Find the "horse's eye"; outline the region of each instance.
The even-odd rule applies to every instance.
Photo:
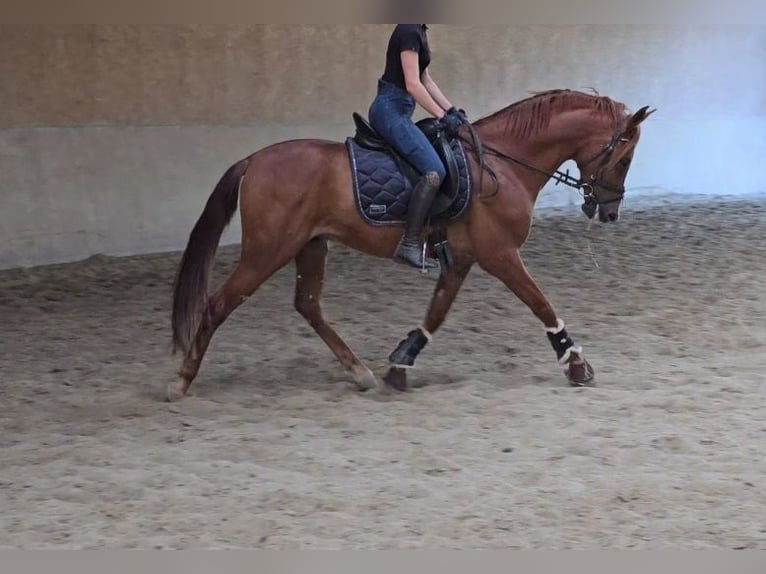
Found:
[[[629,168],[632,160],[632,158],[628,157],[624,157],[620,159],[619,164],[622,167],[626,170]]]

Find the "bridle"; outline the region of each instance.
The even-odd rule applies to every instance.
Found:
[[[499,190],[499,183],[496,175],[492,169],[484,163],[483,155],[486,152],[498,158],[513,162],[539,174],[544,175],[554,181],[556,185],[562,184],[582,192],[584,202],[582,209],[589,218],[593,217],[599,207],[619,202],[623,199],[625,192],[625,185],[615,186],[602,180],[603,173],[609,164],[618,145],[629,141],[624,126],[621,126],[597,154],[583,164],[582,169],[601,159],[601,161],[587,182],[569,175],[569,169],[565,172],[560,170],[550,172],[539,168],[526,161],[511,156],[481,142],[473,126],[468,124],[472,140],[471,145],[476,149],[479,160],[481,175],[479,189],[483,187],[483,173],[485,169],[495,181],[495,190],[490,197],[496,195]],[[615,194],[616,198],[605,201],[598,199],[597,189],[602,189]]]
[[[590,178],[590,182],[578,182],[579,188],[583,194],[584,202],[582,208],[583,212],[590,218],[594,217],[599,207],[622,201],[626,190],[624,185],[617,186],[607,183],[602,180],[602,175],[611,161],[614,153],[619,143],[626,143],[630,140],[625,135],[625,130],[622,128],[615,133],[610,141],[592,158],[582,166],[586,167],[601,157],[601,162]],[[616,195],[615,198],[607,201],[599,200],[596,191],[598,187]]]

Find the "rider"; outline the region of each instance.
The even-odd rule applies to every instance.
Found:
[[[413,190],[408,209],[405,232],[394,254],[394,261],[409,264],[418,268],[436,268],[439,264],[432,258],[423,259],[421,234],[430,206],[446,175],[446,168],[434,148],[412,119],[416,103],[440,121],[440,125],[448,135],[454,135],[462,124],[467,121],[464,112],[456,110],[431,77],[428,70],[431,60],[426,24],[398,24],[393,31],[388,44],[384,74],[379,80],[377,94],[369,109],[370,125],[419,171],[420,177]]]

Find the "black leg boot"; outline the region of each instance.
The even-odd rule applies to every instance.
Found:
[[[436,173],[431,172],[420,178],[414,188],[408,208],[406,227],[404,235],[398,246],[393,258],[397,262],[407,264],[419,269],[435,269],[439,267],[438,261],[427,257],[423,262],[423,246],[421,235],[426,217],[436,194],[441,184],[440,179]]]

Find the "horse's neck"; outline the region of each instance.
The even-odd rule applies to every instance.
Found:
[[[523,135],[519,131],[509,128],[505,118],[490,124],[479,124],[476,129],[481,139],[487,146],[505,155],[533,166],[535,171],[514,161],[506,162],[506,168],[514,171],[517,177],[529,182],[533,188],[537,182],[541,188],[547,178],[536,170],[551,173],[572,156],[576,148],[575,140],[572,136],[573,131],[569,128],[571,121],[563,122],[557,117],[553,117],[547,126]]]
[[[503,154],[528,164],[526,167],[517,162],[507,162],[503,169],[511,170],[517,178],[522,180],[529,191],[536,197],[552,172],[556,171],[564,162],[573,158],[583,139],[600,127],[600,122],[594,118],[590,111],[576,109],[554,114],[546,126],[539,129],[531,130],[529,135],[521,135],[515,130],[508,127],[508,118],[501,118],[491,123],[480,124],[476,129],[483,142]]]

